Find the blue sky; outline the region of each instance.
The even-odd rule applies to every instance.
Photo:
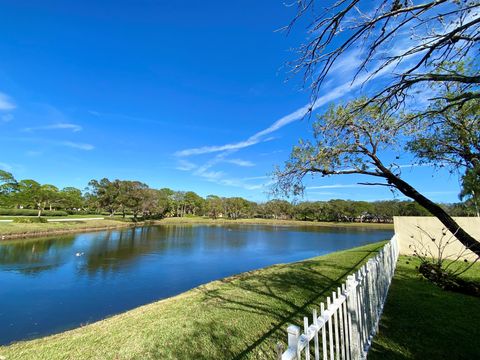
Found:
[[[309,137],[311,120],[302,119],[302,109],[309,103],[309,92],[302,89],[300,76],[290,79],[286,62],[295,58],[294,48],[305,39],[305,25],[300,23],[290,35],[275,31],[288,23],[295,12],[280,0],[208,1],[144,1],[44,1],[0,2],[0,135],[0,168],[13,172],[18,179],[33,178],[43,183],[84,188],[90,179],[102,177],[139,180],[157,188],[168,187],[178,190],[192,190],[202,195],[241,196],[258,202],[268,198],[269,173],[287,159],[290,150],[300,137]],[[362,178],[351,176],[308,179],[307,200],[324,200],[335,198],[373,200],[394,198],[388,190],[355,185]],[[445,173],[436,173],[431,167],[407,167],[409,160],[405,158],[404,178],[436,201],[457,201],[458,179]],[[321,92],[317,113],[329,105],[358,95],[368,89],[348,83],[348,76],[358,59],[353,53],[334,72]]]

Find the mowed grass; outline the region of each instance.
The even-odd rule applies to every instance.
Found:
[[[480,298],[442,290],[426,280],[419,274],[415,268],[419,264],[418,260],[401,255],[398,263],[396,272],[389,293],[380,324],[379,332],[375,338],[368,359],[480,359]],[[480,264],[477,264],[462,276],[471,280],[480,281]]]
[[[65,222],[32,223],[26,223],[0,222],[0,239],[4,236],[12,235],[25,234],[25,236],[33,236],[38,233],[50,233],[54,234],[61,231],[81,231],[98,228],[112,228],[125,226],[129,226],[128,223],[116,220],[98,220],[84,221],[80,218],[73,221]]]
[[[42,218],[51,219],[70,219],[95,218],[105,218],[105,216],[104,215],[86,214],[88,215],[82,214],[81,215],[77,215],[57,216],[43,216],[42,214]],[[16,218],[31,217],[37,217],[35,216],[27,216],[17,215],[13,216],[9,215],[0,215],[0,220],[11,220]]]
[[[332,227],[365,227],[375,229],[393,229],[393,224],[383,223],[368,223],[328,222],[305,221],[293,220],[265,219],[260,218],[244,219],[238,219],[234,220],[222,218],[214,219],[196,216],[190,217],[177,217],[167,218],[157,221],[156,224],[182,224],[186,225],[188,224],[193,225],[197,224],[216,225],[236,224],[241,225],[263,225],[286,226],[309,226]]]
[[[206,284],[175,297],[150,304],[81,328],[44,338],[15,344],[0,348],[0,356],[10,359],[118,359],[275,359],[275,345],[278,341],[287,342],[286,327],[291,323],[302,324],[303,315],[311,315],[311,310],[327,297],[345,278],[383,247],[381,242],[295,263],[277,265]],[[160,278],[157,286],[163,286]]]

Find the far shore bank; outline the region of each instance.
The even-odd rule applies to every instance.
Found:
[[[179,218],[175,217],[160,220],[135,222],[118,220],[106,218],[102,220],[85,221],[80,218],[67,222],[31,223],[0,223],[0,241],[5,240],[27,238],[40,237],[97,231],[111,230],[129,227],[134,227],[152,225],[255,225],[278,226],[302,226],[325,227],[366,227],[374,229],[393,229],[393,224],[386,223],[349,223],[321,222],[290,220],[260,219],[239,219],[235,220],[223,219],[214,219],[199,217],[187,217]]]
[[[366,227],[386,229],[393,229],[393,223],[375,223],[343,222],[322,222],[312,221],[290,220],[268,219],[259,218],[243,219],[239,219],[235,220],[219,218],[215,219],[199,217],[173,217],[155,221],[155,223],[160,225],[165,224],[177,225],[179,224],[186,225],[190,224],[195,225],[199,224],[204,225],[259,225],[286,226],[305,226],[328,227]]]
[[[66,222],[38,224],[8,223],[0,223],[0,241],[27,238],[46,237],[56,235],[62,235],[96,231],[113,230],[122,228],[139,226],[139,223],[134,223],[110,220],[98,220],[94,221],[84,221]]]

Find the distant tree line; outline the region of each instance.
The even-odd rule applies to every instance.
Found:
[[[100,180],[91,180],[84,191],[73,187],[67,187],[60,189],[53,185],[40,183],[32,179],[17,180],[8,172],[0,171],[0,208],[4,209],[3,214],[9,214],[6,209],[11,209],[11,215],[16,214],[15,209],[34,209],[39,217],[47,210],[62,210],[71,214],[79,214],[83,213],[117,215],[124,216],[131,215],[135,219],[151,219],[167,217],[206,216],[214,219],[219,218],[237,219],[242,218],[256,218],[310,221],[358,222],[391,222],[394,216],[426,216],[430,214],[415,202],[394,200],[369,202],[336,199],[327,201],[307,201],[296,203],[275,199],[262,203],[253,202],[240,197],[220,197],[212,194],[204,198],[192,191],[175,191],[168,188],[154,189],[139,181],[111,180],[104,178]],[[442,206],[453,216],[475,216],[475,209],[467,203],[443,204]]]

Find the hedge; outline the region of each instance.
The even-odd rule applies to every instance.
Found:
[[[7,216],[37,216],[38,214],[38,210],[32,209],[0,209],[0,215]],[[43,210],[45,211],[42,211],[42,216],[68,216],[68,213],[64,211],[47,210]]]
[[[14,223],[46,223],[48,222],[47,219],[40,217],[18,217],[13,220]]]

